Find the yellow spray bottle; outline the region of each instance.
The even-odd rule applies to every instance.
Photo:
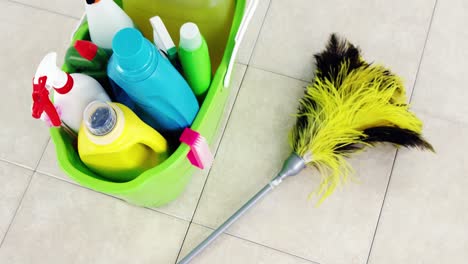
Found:
[[[155,166],[165,160],[168,155],[168,146],[166,140],[155,130],[142,121],[127,107],[121,104],[94,101],[87,106],[83,114],[84,115],[83,122],[80,128],[78,138],[78,149],[79,155],[84,164],[99,175],[112,181],[117,182],[124,182],[132,180],[146,170]]]

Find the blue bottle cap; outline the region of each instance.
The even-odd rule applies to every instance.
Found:
[[[117,120],[117,116],[115,111],[112,106],[105,102],[99,101],[93,101],[87,106],[84,112],[84,119],[86,127],[90,133],[96,136],[103,136],[111,132],[114,128],[116,124]]]
[[[115,56],[118,62],[119,66],[126,70],[137,70],[144,66],[148,62],[151,51],[150,47],[141,33],[137,29],[133,28],[126,28],[119,31],[114,37],[112,43],[112,48]]]

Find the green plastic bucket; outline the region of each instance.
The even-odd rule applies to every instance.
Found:
[[[51,128],[50,133],[56,148],[58,162],[61,168],[67,175],[80,184],[93,190],[115,196],[137,205],[151,207],[161,206],[175,199],[182,193],[189,182],[195,169],[186,157],[190,148],[182,143],[167,160],[153,168],[146,171],[131,181],[122,183],[111,182],[90,171],[81,161],[77,152],[73,145],[73,141],[63,129],[57,128]],[[249,19],[243,19],[245,15],[251,14],[255,8],[250,3],[248,9],[244,0],[236,0],[232,22],[222,58],[215,72],[209,91],[191,128],[205,137],[210,145],[219,129],[220,121],[225,109],[229,95],[231,91],[228,87],[230,75],[229,65],[233,65],[234,58],[241,38]],[[84,18],[73,35],[73,42],[78,39],[89,39],[89,32]],[[64,65],[64,71],[69,70]]]

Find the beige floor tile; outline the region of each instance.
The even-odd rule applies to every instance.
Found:
[[[73,19],[24,6],[20,4],[3,1],[0,3],[1,17],[0,30],[5,37],[2,41],[0,68],[0,78],[2,82],[2,91],[6,99],[0,105],[0,121],[3,125],[0,131],[0,157],[29,167],[34,169],[46,145],[48,138],[48,130],[44,123],[31,117],[31,106],[32,80],[37,66],[42,58],[47,52],[55,50],[59,52],[59,59],[62,57],[67,46],[67,42],[77,21]]]
[[[86,0],[10,0],[12,1],[35,7],[42,9],[48,10],[72,17],[79,18],[84,14],[85,4]]]
[[[258,0],[259,2],[256,10],[254,15],[251,20],[239,50],[238,57],[237,61],[244,64],[248,64],[250,60],[253,51],[264,20],[271,0]],[[247,0],[246,7],[249,1]]]
[[[468,42],[468,35],[466,29],[468,22],[467,9],[468,11],[468,2],[463,0],[457,0],[453,1],[438,1],[429,37],[417,82],[417,86],[413,98],[413,104],[414,108],[424,110],[442,118],[452,120],[461,120],[468,124],[468,97],[467,88],[468,76],[465,71],[468,67],[468,52],[467,48]]]
[[[437,153],[412,153],[406,150],[399,151],[393,172],[370,260],[370,264],[416,263],[435,264],[441,263],[460,264],[465,263],[468,258],[468,232],[467,228],[468,218],[468,197],[465,192],[468,187],[468,158],[466,151],[468,144],[468,125],[446,121],[427,115],[422,115],[426,125],[427,138],[433,143]]]
[[[338,191],[319,208],[315,208],[315,202],[307,199],[308,195],[318,186],[319,177],[314,170],[308,169],[298,176],[287,181],[257,205],[228,231],[232,234],[308,259],[321,263],[364,263],[367,257],[393,161],[395,150],[388,145],[362,153],[351,161],[362,184],[347,184],[342,191]],[[195,222],[206,226],[217,227],[273,177],[290,151],[287,142],[287,133],[293,124],[298,98],[302,97],[304,83],[296,80],[252,68],[249,68],[218,153],[218,157],[210,174],[194,219]]]
[[[221,235],[218,239],[195,258],[191,263],[196,264],[216,264],[220,263],[227,264],[239,264],[237,263],[250,264],[266,263],[271,264],[296,264],[315,263],[301,258],[284,253],[247,241],[228,235]],[[205,238],[209,235],[212,230],[196,224],[191,224],[190,229],[180,255],[179,260],[188,254],[190,250],[200,243]]]
[[[19,167],[15,165],[6,162],[0,161],[0,241],[2,240],[9,226],[20,203],[22,197],[27,187],[30,178],[33,172],[27,169]]]
[[[309,81],[313,75],[313,54],[324,49],[324,45],[331,33],[336,32],[345,37],[362,48],[364,59],[381,63],[389,67],[404,78],[409,89],[412,87],[422,51],[433,7],[434,0],[428,1],[424,0],[408,1],[403,0],[391,1],[380,0],[376,1],[368,0],[356,2],[339,0],[328,1],[308,0],[294,0],[290,1],[272,1],[251,61],[253,66]]]
[[[54,144],[52,140],[52,138],[48,143],[46,149],[37,169],[38,172],[54,176],[62,179],[67,181],[75,183],[73,180],[60,169],[57,158]]]
[[[99,194],[45,175],[36,174],[33,179],[11,228],[0,251],[0,263],[35,263],[39,260],[43,263],[174,263],[188,225],[187,222],[147,209],[134,207],[116,199]]]

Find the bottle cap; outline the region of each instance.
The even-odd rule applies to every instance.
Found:
[[[149,59],[149,54],[151,53],[150,44],[137,29],[131,28],[125,28],[116,33],[113,39],[112,44],[112,48],[115,56],[118,62],[119,66],[126,70],[135,71],[146,65]]]
[[[193,22],[190,22],[183,24],[180,30],[180,40],[179,47],[189,51],[193,51],[199,48],[202,44],[202,40],[200,32],[196,24],[192,23]]]
[[[117,116],[115,111],[111,105],[105,102],[99,101],[94,101],[89,104],[84,111],[83,117],[86,127],[90,133],[96,136],[103,136],[111,132],[114,128],[117,122]]]
[[[98,51],[98,46],[92,42],[90,41],[81,40],[77,40],[74,45],[74,47],[76,50],[81,56],[82,57],[89,61],[93,60],[95,58]]]

